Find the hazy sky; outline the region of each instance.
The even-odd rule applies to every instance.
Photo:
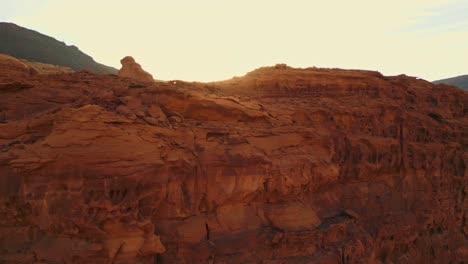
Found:
[[[243,74],[258,67],[282,63],[297,67],[307,67],[311,66],[368,69],[378,70],[387,75],[405,74],[432,80],[468,73],[468,0],[397,0],[387,1],[365,0],[287,0],[186,0],[147,1],[139,0],[128,1],[86,0],[0,0],[0,21],[13,22],[54,37],[71,45],[75,45],[99,62],[120,68],[120,58],[130,54],[157,79],[176,79],[205,81],[225,79]]]

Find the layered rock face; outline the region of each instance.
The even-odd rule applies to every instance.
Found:
[[[136,62],[133,57],[129,56],[125,56],[121,61],[122,67],[117,74],[121,77],[131,78],[139,81],[150,82],[154,81],[152,75],[142,69],[141,65]]]
[[[467,220],[467,169],[468,94],[458,89],[405,76],[385,77],[375,72],[320,69],[295,69],[279,65],[251,72],[244,77],[216,83],[147,83],[114,76],[101,76],[83,72],[60,75],[23,77],[0,81],[0,216],[0,262],[9,263],[360,263],[460,263],[468,259]]]

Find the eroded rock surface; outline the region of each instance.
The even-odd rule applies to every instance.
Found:
[[[140,81],[146,82],[150,82],[154,81],[153,76],[147,72],[142,69],[141,65],[136,62],[133,57],[129,56],[125,56],[121,61],[122,67],[117,74],[121,77],[125,77],[134,79]]]
[[[217,83],[153,83],[137,85],[130,79],[89,74],[84,72],[60,75],[23,77],[0,82],[0,192],[0,262],[12,263],[365,263],[459,263],[468,259],[467,236],[467,169],[468,94],[461,90],[404,76],[386,77],[374,72],[319,69],[295,69],[281,65],[253,71],[244,77]],[[14,89],[19,83],[28,88]]]

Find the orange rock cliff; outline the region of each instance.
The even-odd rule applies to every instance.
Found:
[[[0,65],[0,263],[343,263],[461,263],[468,259],[467,222],[467,173],[468,93],[453,87],[433,84],[407,76],[386,77],[376,72],[317,68],[297,69],[282,65],[258,69],[242,77],[214,83],[148,82],[149,78],[127,78],[83,72],[49,75],[26,75],[22,66],[18,75],[9,74],[11,68]]]

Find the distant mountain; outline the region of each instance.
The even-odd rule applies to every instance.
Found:
[[[468,75],[463,75],[461,76],[450,78],[434,81],[435,84],[441,83],[458,87],[464,90],[468,91]]]
[[[84,70],[99,74],[117,74],[117,69],[98,63],[91,57],[81,51],[75,46],[68,46],[64,43],[53,38],[35,31],[21,27],[15,24],[11,23],[0,22],[0,53],[7,54],[22,59],[48,64],[65,66],[77,71]]]

